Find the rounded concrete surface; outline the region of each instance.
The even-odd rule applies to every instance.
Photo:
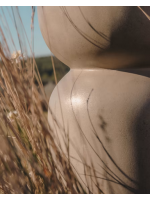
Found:
[[[51,96],[49,105],[51,109],[48,114],[49,122],[54,134],[55,141],[62,149],[70,159],[73,168],[85,189],[89,192],[97,193],[102,190],[105,193],[150,193],[150,160],[149,156],[150,150],[150,136],[149,132],[150,128],[150,81],[148,68],[150,67],[150,25],[149,21],[141,11],[136,7],[38,7],[39,20],[41,31],[46,42],[51,51],[63,62],[71,68],[70,72],[58,83]],[[150,8],[142,8],[149,14]]]
[[[68,136],[69,138],[69,155],[72,163],[84,183],[89,186],[91,191],[95,193],[98,192],[97,187],[92,187],[91,184],[91,175],[97,177],[98,182],[100,187],[104,193],[127,193],[150,192],[150,171],[149,173],[150,163],[149,155],[150,149],[150,136],[149,132],[150,126],[149,122],[150,120],[150,79],[146,77],[124,72],[114,70],[99,69],[95,70],[71,70],[59,83],[53,92],[50,101],[50,107],[53,113],[49,112],[49,119],[50,125],[55,134],[55,138],[57,143],[62,146],[63,151],[67,154],[68,148]],[[96,175],[86,165],[93,166],[96,171]],[[97,183],[93,177],[93,186]],[[87,177],[84,175],[86,170]]]
[[[71,68],[125,68],[150,66],[150,58],[149,54],[150,50],[150,22],[138,7],[114,6],[110,7],[109,6],[83,7],[55,7],[51,6],[49,7],[38,7],[39,22],[42,34],[48,47],[55,56]],[[150,14],[150,7],[141,7],[147,12],[145,13]]]

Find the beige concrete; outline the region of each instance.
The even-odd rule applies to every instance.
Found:
[[[137,67],[141,64],[147,66],[150,62],[150,58],[149,54],[150,50],[150,22],[140,10],[136,7],[100,7],[38,7],[39,20],[41,31],[46,43],[54,55],[71,68],[126,68]],[[150,14],[150,9],[145,9]]]
[[[150,119],[150,81],[148,68],[143,67],[150,67],[150,61],[149,57],[150,49],[150,25],[145,17],[137,7],[68,7],[64,8],[56,7],[38,7],[39,22],[43,36],[50,50],[63,62],[71,68],[70,72],[62,79],[52,93],[50,100],[50,107],[52,111],[48,116],[50,125],[54,133],[56,140],[68,157],[68,149],[71,162],[81,181],[84,187],[95,193],[99,192],[97,188],[98,184],[104,193],[150,193],[150,160],[149,156],[150,150],[150,136],[149,131],[150,127],[149,123]],[[92,169],[95,168],[95,175]]]

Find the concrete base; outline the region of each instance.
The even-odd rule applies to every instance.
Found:
[[[105,193],[150,193],[150,160],[149,156],[150,148],[150,136],[149,132],[150,128],[150,78],[139,74],[144,72],[137,69],[138,74],[136,74],[136,68],[133,73],[130,69],[123,71],[103,69],[81,70],[71,70],[59,83],[52,93],[49,104],[53,114],[49,112],[48,116],[50,125],[55,134],[55,139],[69,158],[72,164],[75,169],[81,182],[87,190],[96,193],[100,192],[99,188]]]

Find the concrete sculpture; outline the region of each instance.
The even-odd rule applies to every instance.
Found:
[[[148,69],[150,66],[150,22],[144,13],[150,14],[150,7],[142,7],[143,12],[137,7],[38,7],[39,22],[42,34],[48,47],[55,56],[70,67],[70,71],[57,85],[51,96],[49,104],[51,109],[48,116],[50,125],[54,133],[55,140],[68,157],[79,179],[88,192],[97,193],[101,191],[105,193],[150,193],[150,187],[150,101],[150,74]]]

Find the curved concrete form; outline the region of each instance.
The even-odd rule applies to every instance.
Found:
[[[51,109],[48,115],[49,122],[54,134],[55,140],[68,157],[80,181],[87,191],[93,193],[150,193],[150,160],[149,156],[150,150],[150,77],[150,73],[149,69],[150,65],[150,23],[138,7],[39,7],[38,12],[41,31],[48,46],[53,53],[57,57],[71,68],[70,72],[58,83],[51,96],[49,104]],[[149,13],[150,9],[142,8]]]

